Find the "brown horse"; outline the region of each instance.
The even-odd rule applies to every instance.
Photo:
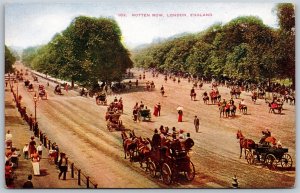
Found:
[[[236,136],[237,134],[237,139],[241,140],[239,141],[240,145],[240,159],[242,156],[242,151],[243,147],[245,151],[245,160],[246,158],[246,149],[250,150],[250,151],[255,147],[255,143],[252,139],[248,139],[244,137],[241,131],[242,130],[238,130]]]
[[[121,135],[123,142],[123,146],[125,157],[124,157],[126,160],[126,156],[127,154],[130,158],[130,161],[132,161],[133,156],[137,149],[137,139],[134,133],[134,131],[130,131],[130,137],[127,137],[127,135],[125,131],[122,131]]]
[[[150,141],[146,140],[148,139],[143,139],[142,137],[138,137],[137,140],[137,153],[139,157],[140,168],[141,167],[143,167],[143,163],[146,163],[146,171],[147,171],[149,163],[150,153],[151,149],[150,145]]]

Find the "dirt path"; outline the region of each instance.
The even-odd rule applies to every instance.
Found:
[[[134,129],[137,136],[152,137],[153,130],[161,125],[182,129],[190,133],[195,142],[191,156],[196,169],[196,176],[193,182],[189,183],[182,180],[168,187],[192,188],[223,187],[230,187],[232,175],[237,174],[241,188],[253,188],[290,187],[294,185],[295,179],[295,171],[271,171],[261,166],[248,165],[245,159],[239,159],[239,146],[236,136],[237,129],[241,129],[246,137],[258,142],[261,136],[261,130],[268,128],[272,131],[272,135],[281,141],[284,147],[288,147],[295,166],[295,106],[284,104],[284,110],[282,115],[268,113],[268,107],[263,100],[258,100],[255,106],[251,101],[250,93],[243,92],[242,96],[248,105],[248,115],[243,115],[238,112],[235,118],[219,118],[218,106],[212,105],[205,105],[200,99],[203,92],[212,89],[205,83],[202,90],[196,89],[198,101],[191,101],[189,95],[192,84],[183,79],[180,84],[169,81],[165,83],[162,76],[155,78],[150,77],[150,73],[146,73],[146,79],[154,82],[157,88],[153,91],[127,92],[116,97],[122,96],[124,103],[124,113],[121,117],[126,128]],[[77,96],[78,92],[70,91],[62,96],[53,94],[54,85],[50,85],[47,89],[48,95],[48,100],[39,100],[37,114],[40,127],[68,153],[69,157],[96,181],[100,187],[111,188],[152,188],[167,187],[160,180],[151,178],[149,174],[140,168],[138,163],[132,163],[124,159],[122,148],[122,140],[119,132],[108,132],[104,118],[107,106],[97,106],[94,99]],[[160,102],[162,106],[161,117],[152,117],[151,122],[145,122],[133,123],[132,118],[132,109],[135,103],[141,101],[153,111],[155,103]],[[19,92],[23,97],[23,103],[27,106],[29,111],[34,112],[33,103],[33,92],[27,92],[24,84],[19,83]],[[178,124],[176,108],[180,105],[184,108],[183,122]],[[198,115],[200,119],[200,133],[195,132],[193,124],[194,115]],[[218,87],[223,98],[229,99],[229,89],[224,87]],[[159,89],[163,83],[166,91],[166,97],[160,96]],[[108,96],[108,102],[112,101],[115,96]],[[40,83],[47,85],[45,81],[39,79]]]

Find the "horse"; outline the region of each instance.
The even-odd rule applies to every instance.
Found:
[[[209,98],[207,95],[205,96],[203,96],[203,98],[204,104],[208,104]]]
[[[248,149],[250,152],[254,147],[255,149],[255,143],[252,139],[248,139],[244,137],[241,131],[242,130],[238,130],[236,136],[237,139],[239,139],[240,147],[240,160],[242,157],[242,149],[244,149],[245,155],[245,160],[246,158],[246,150]]]
[[[244,113],[242,114],[247,114],[247,106],[246,105],[242,105],[240,102],[239,106],[240,112]]]
[[[229,111],[231,116],[235,116],[236,108],[236,106],[232,104],[229,106]]]
[[[258,93],[254,92],[251,97],[253,102],[254,102],[255,105],[257,98],[257,94]]]
[[[218,104],[219,108],[220,116],[221,119],[221,115],[222,113],[224,118],[225,109],[225,106],[221,105],[220,101]],[[226,115],[226,117],[227,117],[227,116]]]
[[[215,91],[211,91],[213,92],[210,92],[210,96],[212,104],[215,104],[217,100],[217,96]]]
[[[268,104],[269,108],[269,113],[274,113],[275,115],[275,108],[278,112],[278,114],[281,114],[282,109],[282,105],[284,104],[280,103],[272,102]]]
[[[126,155],[128,155],[130,159],[131,162],[133,159],[134,154],[137,150],[137,139],[134,133],[134,131],[130,131],[130,137],[128,138],[126,133],[127,132],[123,131],[122,130],[121,135],[123,141],[123,145],[124,153],[125,157],[124,157],[126,160]]]
[[[191,92],[190,94],[191,100],[194,100],[195,102],[196,98],[196,93],[195,92]]]
[[[151,145],[149,139],[143,139],[142,137],[138,137],[137,140],[137,152],[139,159],[140,167],[143,167],[143,163],[146,163],[146,171],[148,170],[149,162],[151,147],[150,147]]]

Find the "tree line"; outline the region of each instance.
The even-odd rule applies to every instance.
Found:
[[[37,47],[31,47],[24,50],[22,56],[23,63],[40,72],[72,82],[72,87],[75,81],[76,82],[81,85],[91,88],[100,81],[105,82],[120,81],[127,69],[132,67],[133,63],[130,57],[129,51],[121,44],[121,31],[115,20],[108,18],[99,18],[80,16],[75,18],[67,28],[60,33],[57,33],[48,44]]]
[[[274,10],[278,17],[279,29],[274,29],[264,24],[260,18],[253,16],[244,16],[236,18],[225,24],[218,23],[199,33],[187,35],[160,43],[137,51],[134,55],[133,59],[136,66],[146,68],[154,68],[160,71],[173,72],[184,72],[204,77],[226,77],[238,79],[257,81],[266,80],[270,81],[274,78],[282,79],[287,78],[291,79],[295,86],[295,20],[294,5],[289,3],[277,4]]]
[[[14,71],[13,64],[15,63],[16,59],[16,57],[12,50],[10,50],[5,44],[5,73],[13,73]]]

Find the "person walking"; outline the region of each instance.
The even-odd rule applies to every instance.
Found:
[[[199,132],[199,128],[200,122],[198,117],[196,115],[194,119],[194,124],[196,132],[197,134]]]
[[[158,116],[160,116],[161,106],[161,104],[159,102],[157,106],[158,110]]]
[[[66,156],[65,153],[61,153],[60,156],[61,157],[59,161],[59,166],[60,172],[58,178],[59,178],[59,180],[63,173],[63,180],[66,180],[66,174],[68,166],[68,161]]]
[[[29,147],[27,143],[26,143],[24,147],[23,148],[24,159],[28,159],[28,155]]]
[[[157,103],[154,107],[154,110],[153,115],[157,117],[158,115],[158,106]]]
[[[36,149],[35,145],[36,147],[36,142],[34,140],[34,135],[33,137],[32,135],[31,140],[29,143],[29,153],[30,157],[32,153],[33,154]]]
[[[38,154],[41,159],[42,157],[43,146],[41,142],[37,147]]]
[[[12,147],[12,139],[13,137],[11,133],[10,134],[10,130],[8,130],[5,137],[6,146],[8,147]]]
[[[28,180],[24,183],[23,188],[26,189],[30,189],[34,188],[33,184],[31,180],[32,180],[32,175],[30,175],[32,174],[28,175]]]

